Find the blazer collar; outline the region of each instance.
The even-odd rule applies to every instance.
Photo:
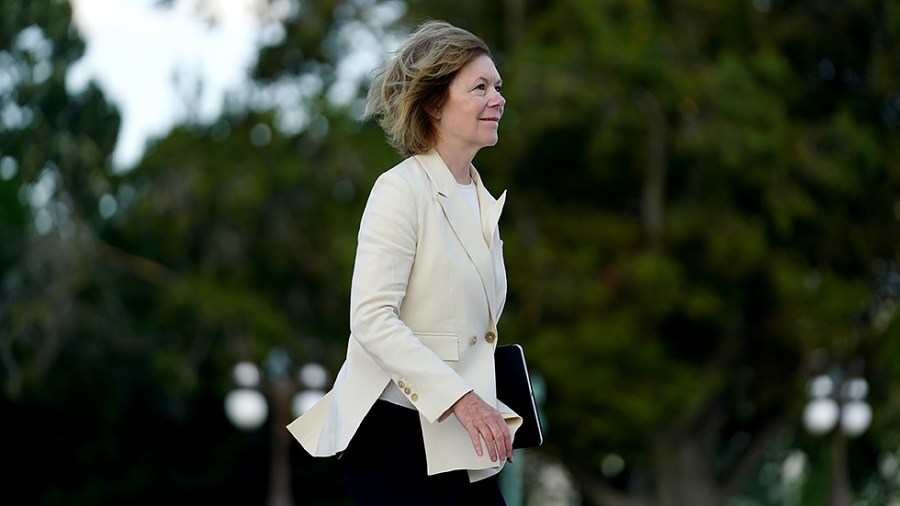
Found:
[[[415,156],[425,171],[436,194],[436,199],[440,205],[452,229],[478,271],[484,285],[492,315],[496,320],[497,298],[492,253],[494,236],[505,201],[506,192],[497,200],[484,188],[479,174],[471,164],[470,171],[477,188],[482,223],[476,224],[467,208],[453,175],[437,151],[433,149],[426,153]]]
[[[477,188],[482,221],[481,225],[483,238],[489,248],[493,247],[493,238],[505,203],[506,191],[502,193],[499,199],[495,199],[487,190],[481,180],[480,175],[474,166],[470,164],[470,174]],[[437,194],[444,199],[451,198],[451,195],[458,194],[456,181],[446,164],[434,148],[425,153],[415,156],[425,170]],[[455,197],[454,201],[461,200]]]

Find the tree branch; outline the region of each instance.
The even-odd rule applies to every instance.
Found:
[[[786,428],[786,422],[782,416],[769,422],[752,440],[747,450],[743,453],[738,461],[724,478],[720,487],[720,497],[727,499],[733,497],[739,487],[743,484],[751,470],[755,467],[765,452],[771,445],[772,441]]]
[[[646,152],[647,160],[646,171],[642,195],[642,226],[651,251],[660,252],[663,246],[664,212],[664,205],[667,165],[666,160],[667,138],[667,126],[665,114],[659,102],[651,92],[645,91],[636,98],[639,108],[647,115],[649,128],[646,141]]]
[[[151,284],[162,287],[170,285],[177,281],[178,277],[173,271],[159,263],[144,257],[133,255],[110,245],[102,240],[96,239],[96,245],[98,253],[110,265],[128,273]]]

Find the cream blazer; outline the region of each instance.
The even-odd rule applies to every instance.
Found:
[[[491,462],[485,449],[481,458],[475,454],[469,435],[449,409],[461,396],[472,390],[502,413],[514,435],[522,419],[496,398],[493,353],[498,343],[496,324],[504,307],[507,284],[498,224],[506,194],[495,200],[485,189],[474,167],[470,169],[477,188],[482,223],[476,223],[448,167],[435,149],[425,154],[412,156],[381,175],[374,184],[361,221],[351,291],[350,333],[346,358],[332,388],[319,403],[286,427],[312,456],[331,456],[346,449],[362,420],[389,382],[394,382],[419,411],[429,475],[460,469],[468,470],[471,482],[499,473],[504,462]],[[387,433],[385,438],[400,438],[405,434]]]

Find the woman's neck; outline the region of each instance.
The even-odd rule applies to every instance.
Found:
[[[443,160],[458,183],[465,185],[471,184],[472,180],[470,170],[471,162],[475,154],[470,155],[463,153],[459,150],[447,149],[448,147],[436,146],[436,150]]]

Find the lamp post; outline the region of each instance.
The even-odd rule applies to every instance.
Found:
[[[869,427],[872,419],[872,410],[866,399],[868,392],[868,384],[865,379],[858,377],[844,379],[841,370],[835,370],[830,374],[817,376],[810,381],[808,391],[810,398],[803,412],[803,422],[808,432],[814,435],[830,435],[832,450],[830,494],[828,506],[851,506],[852,496],[847,471],[847,438],[857,437],[863,434]]]
[[[233,425],[239,429],[249,431],[258,429],[269,419],[271,430],[270,455],[271,453],[268,506],[293,506],[294,502],[291,482],[290,449],[290,435],[285,428],[291,420],[291,415],[300,416],[324,395],[324,388],[327,381],[327,372],[320,364],[310,363],[301,367],[296,381],[290,376],[291,359],[283,349],[277,347],[271,351],[264,364],[266,375],[264,384],[258,367],[251,362],[243,361],[236,364],[233,373],[236,388],[225,396],[225,414]]]

